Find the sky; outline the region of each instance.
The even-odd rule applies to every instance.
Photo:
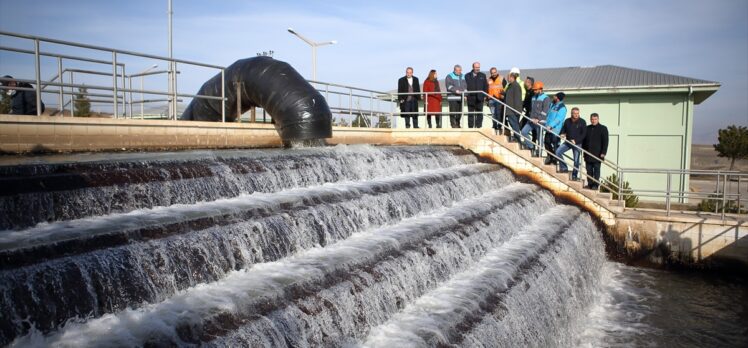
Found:
[[[748,125],[748,0],[578,1],[319,1],[249,1],[245,0],[199,1],[173,0],[173,53],[176,58],[226,66],[239,59],[255,56],[257,52],[273,50],[275,58],[288,62],[307,78],[311,78],[311,52],[310,47],[286,31],[290,27],[316,41],[336,40],[338,44],[318,48],[317,80],[383,91],[392,90],[408,65],[414,67],[416,76],[423,78],[432,67],[444,77],[455,63],[467,66],[479,60],[483,67],[496,66],[500,69],[587,66],[611,64],[720,82],[722,86],[719,91],[695,109],[693,141],[697,145],[715,143],[717,130],[731,124]],[[0,0],[0,30],[91,44],[164,56],[168,55],[167,0],[110,1],[90,0]],[[33,79],[33,61],[28,55],[0,54],[0,73]],[[192,93],[217,71],[184,68],[179,84],[180,92]],[[121,56],[132,73],[149,67],[154,62]],[[29,42],[0,36],[0,45],[33,49]],[[42,60],[42,77],[56,74],[56,61]],[[47,44],[41,50],[72,53],[82,52]],[[111,59],[111,55],[86,51],[89,56]]]

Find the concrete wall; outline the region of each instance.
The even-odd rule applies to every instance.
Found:
[[[53,151],[57,152],[127,150],[133,149],[144,150],[234,147],[257,147],[280,146],[281,142],[273,125],[203,122],[188,122],[157,120],[137,120],[98,118],[0,115],[0,153],[22,153],[36,151]]]
[[[617,223],[610,232],[614,240],[632,256],[646,258],[650,261],[660,264],[674,263],[692,265],[706,266],[730,264],[739,264],[743,270],[748,270],[748,221],[735,219],[724,221],[706,217],[690,216],[673,216],[669,217],[643,212],[626,212],[617,216]]]

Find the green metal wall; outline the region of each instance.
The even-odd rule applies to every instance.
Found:
[[[624,168],[671,169],[689,169],[690,165],[693,112],[693,101],[687,94],[670,93],[664,94],[582,95],[568,95],[566,102],[568,108],[579,107],[582,118],[589,123],[589,115],[596,111],[600,116],[600,122],[608,127],[610,135],[608,158]],[[667,183],[667,174],[626,174],[623,179],[629,182],[634,190],[665,190]],[[688,176],[672,175],[670,187],[688,191]],[[648,193],[640,192],[640,199],[653,200],[663,200],[644,196]],[[602,175],[607,176],[613,173],[610,169],[603,167]]]

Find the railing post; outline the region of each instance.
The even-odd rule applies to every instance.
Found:
[[[221,110],[222,122],[226,123],[225,122],[225,69],[222,68],[221,71]]]
[[[62,63],[62,59],[61,57],[57,57],[57,61],[58,75],[60,84],[59,89],[59,97],[58,95],[59,103],[59,108],[60,116],[64,118],[64,93],[63,88],[64,80],[63,82]]]
[[[717,178],[715,192],[716,193],[718,194],[720,189],[720,179],[721,177],[718,171],[717,176]],[[715,210],[714,212],[715,214],[718,213],[718,206],[719,205],[715,204]]]
[[[351,88],[347,88],[349,89],[349,116],[353,117],[352,116],[352,90]],[[351,125],[353,121],[354,120],[351,120]]]
[[[619,206],[621,203],[625,210],[625,203],[623,204],[622,196],[623,190],[622,186],[623,184],[623,172],[624,171],[620,170],[617,172],[619,173],[618,178],[619,178],[618,183],[618,196]]]
[[[126,88],[127,89],[125,76],[126,74],[126,66],[127,65],[123,64],[122,73],[122,77],[121,82],[122,80],[123,99],[123,105],[122,103],[123,111],[123,117],[127,119],[128,109],[128,93],[125,92]]]
[[[237,105],[236,103],[237,109],[237,122],[241,123],[241,115],[242,115],[241,111],[242,107],[241,100],[241,94],[242,92],[241,87],[241,83],[237,82],[235,82],[236,86],[236,93]]]
[[[126,79],[128,80],[129,98],[129,107],[128,105],[129,118],[132,119],[133,117],[132,105],[133,103],[132,84],[132,77],[130,76]]]
[[[172,83],[173,89],[172,89],[174,104],[173,113],[173,118],[176,122],[178,114],[178,79],[178,70],[177,62],[173,61],[175,62],[172,62],[173,70],[172,77],[173,81]]]
[[[41,116],[42,111],[41,108],[42,101],[41,100],[41,80],[40,73],[41,75],[40,68],[40,44],[39,39],[34,39],[34,45],[35,67],[35,77],[36,85],[35,92],[36,104],[37,116]]]
[[[114,51],[112,51],[112,62],[113,94],[113,111],[115,118],[118,118],[118,99],[117,76],[117,53]]]
[[[501,131],[502,137],[505,132],[506,115],[506,105],[503,105],[503,108],[502,121],[500,125],[500,126]],[[511,138],[511,133],[510,136]]]
[[[670,216],[670,209],[671,189],[671,172],[667,171],[667,179],[666,200],[666,216]]]
[[[738,177],[737,186],[737,214],[740,214],[741,212],[741,202],[740,185],[742,176],[738,174],[737,179]]]
[[[373,97],[374,99],[373,92],[370,92],[370,120],[369,127],[372,128],[373,128],[374,120],[374,108],[373,104],[374,102]]]
[[[72,71],[68,71],[70,72],[71,96],[70,109],[71,117],[74,117],[74,113],[75,111],[74,107],[75,97],[75,88],[73,87],[74,81],[74,72]]]
[[[424,107],[425,123],[428,123],[429,118],[428,111],[428,92],[424,92]],[[438,81],[437,82],[438,84]]]
[[[721,217],[723,221],[725,219],[726,205],[727,177],[728,174],[724,174],[723,182],[722,199],[722,210]]]
[[[466,117],[465,118],[464,111],[466,102],[465,93],[463,90],[461,93],[461,100],[460,107],[461,105],[460,114],[460,125],[459,123],[460,128],[462,128],[462,124]]]

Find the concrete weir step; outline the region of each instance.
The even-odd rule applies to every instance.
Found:
[[[566,191],[574,191],[582,198],[587,200],[591,209],[596,210],[606,223],[611,223],[615,220],[615,215],[624,211],[623,206],[616,200],[614,201],[611,193],[602,193],[597,190],[591,190],[584,187],[586,181],[580,180],[571,180],[571,173],[558,173],[558,165],[550,164],[545,164],[545,157],[533,157],[531,151],[523,149],[519,143],[509,141],[509,137],[502,135],[498,135],[491,132],[490,137],[494,142],[502,147],[511,154],[505,153],[502,156],[507,165],[511,168],[517,167],[527,169],[527,165],[539,169],[551,178],[548,183],[552,187],[559,186],[553,190]],[[510,159],[515,156],[522,159]],[[480,132],[484,135],[488,132]]]

